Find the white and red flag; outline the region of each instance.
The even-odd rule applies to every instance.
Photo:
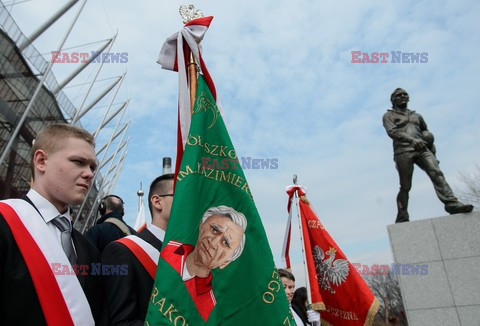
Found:
[[[291,241],[291,235],[292,213],[292,208],[293,196],[296,191],[299,196],[304,196],[307,190],[301,186],[291,185],[286,188],[287,193],[289,196],[287,206],[288,217],[284,239],[284,243],[282,249],[281,259],[287,269],[291,270],[291,266],[289,254],[290,247]]]
[[[287,187],[287,193],[291,202],[295,194],[298,193],[299,214],[300,218],[307,276],[307,283],[311,296],[312,309],[321,311],[322,325],[341,325],[350,326],[371,325],[379,307],[379,303],[363,279],[349,261],[336,243],[331,237],[315,213],[305,195],[305,189],[297,185]]]
[[[214,17],[210,16],[195,19],[185,24],[183,28],[178,32],[169,37],[163,45],[157,61],[164,69],[178,72],[179,80],[178,114],[177,152],[175,174],[178,171],[189,132],[191,119],[190,87],[187,68],[192,54],[196,63],[199,63],[199,68],[214,99],[217,107],[220,113],[223,112],[217,96],[215,86],[203,59],[200,44]]]
[[[147,226],[146,221],[145,210],[143,202],[143,200],[140,200],[139,208],[135,223],[134,225],[134,229],[138,232],[139,232],[145,228]]]

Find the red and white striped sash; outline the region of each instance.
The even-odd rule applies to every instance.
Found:
[[[126,246],[135,256],[153,279],[154,279],[158,263],[160,252],[154,247],[150,244],[139,237],[134,235],[129,235],[131,236],[124,237],[117,240],[116,241]]]
[[[10,199],[0,202],[0,212],[9,226],[31,276],[46,320],[49,325],[91,325],[95,324],[88,301],[76,275],[53,273],[52,268],[53,264],[71,265],[60,243],[55,237],[35,208],[24,200],[16,199]]]

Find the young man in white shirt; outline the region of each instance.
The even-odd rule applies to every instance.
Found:
[[[106,246],[102,254],[102,261],[103,265],[127,266],[126,275],[115,275],[105,276],[105,284],[108,301],[108,307],[111,325],[143,325],[148,307],[148,302],[152,291],[157,263],[167,227],[173,200],[173,188],[174,174],[165,174],[153,180],[148,195],[150,212],[152,217],[152,223],[139,232],[137,236],[129,236],[113,242]]]
[[[76,230],[72,229],[70,205],[78,205],[82,203],[89,189],[92,185],[94,172],[97,166],[93,136],[83,129],[65,124],[53,124],[40,131],[33,145],[31,159],[32,181],[31,188],[24,198],[4,200],[0,204],[0,325],[45,325],[50,324],[103,325],[107,323],[105,310],[102,305],[102,287],[101,276],[91,274],[91,265],[99,262],[99,254],[95,247]]]

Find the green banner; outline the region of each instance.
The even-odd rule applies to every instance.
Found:
[[[272,255],[263,226],[248,185],[222,118],[205,80],[199,76],[197,95],[192,117],[190,130],[177,180],[173,205],[157,271],[145,325],[294,325],[282,283],[275,269]]]

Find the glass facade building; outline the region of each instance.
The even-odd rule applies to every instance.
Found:
[[[4,153],[6,147],[26,110],[40,82],[42,72],[46,71],[48,63],[31,43],[20,51],[19,45],[26,41],[26,37],[20,30],[2,3],[0,3],[0,153]],[[26,194],[30,187],[31,173],[30,163],[32,143],[39,131],[48,124],[57,123],[70,123],[76,111],[75,107],[63,92],[59,91],[53,94],[52,90],[58,89],[58,84],[53,74],[50,73],[33,101],[32,106],[10,148],[6,153],[7,154],[0,166],[0,199],[13,198],[18,198]],[[96,205],[98,201],[97,181],[88,198],[84,208],[74,227],[83,231],[86,218],[92,207]],[[78,211],[78,207],[71,207],[74,217]],[[101,175],[96,179],[101,181]],[[75,124],[81,126],[80,121]]]

